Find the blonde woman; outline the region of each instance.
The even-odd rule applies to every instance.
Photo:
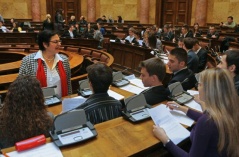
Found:
[[[54,26],[51,20],[51,16],[52,15],[48,14],[47,13],[46,18],[43,22],[43,30],[53,30],[54,28]]]
[[[201,104],[204,111],[205,112],[201,113],[197,112],[180,105],[174,102],[166,103],[170,109],[184,111],[187,115],[187,116],[193,119],[197,122],[196,126],[192,129],[190,137],[192,142],[192,145],[189,154],[177,146],[172,142],[170,140],[163,129],[157,126],[153,126],[153,131],[154,135],[158,138],[173,155],[177,157],[210,157],[215,156],[228,157],[226,156],[235,157],[239,157],[239,129],[238,98],[237,93],[234,86],[232,78],[228,70],[224,69],[214,68],[216,69],[209,69],[204,71],[200,74],[198,87],[199,93],[199,99],[204,102]]]

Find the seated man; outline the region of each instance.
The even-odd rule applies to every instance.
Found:
[[[166,67],[162,60],[161,60],[158,58],[150,58],[150,59],[143,61],[140,63],[141,73],[140,77],[145,87],[152,87],[142,92],[144,94],[146,101],[149,105],[154,105],[163,101],[166,100],[169,95],[169,91],[163,86],[162,82],[166,74]]]
[[[209,27],[209,31],[207,32],[207,36],[205,37],[209,38],[218,39],[219,37],[219,33],[215,30],[215,26],[213,25]]]
[[[121,115],[122,104],[117,100],[112,97],[109,96],[107,92],[113,80],[112,71],[108,66],[102,63],[95,63],[97,64],[93,64],[88,67],[87,68],[89,83],[90,89],[91,89],[93,93],[83,104],[76,108],[77,109],[84,109],[86,113],[87,118],[91,123],[95,124],[99,123],[118,117],[122,116]]]
[[[77,36],[76,32],[73,30],[75,29],[74,25],[69,25],[69,29],[63,33],[62,37],[71,38],[76,38]]]
[[[227,19],[227,22],[223,23],[222,21],[220,24],[221,27],[234,28],[238,25],[233,21],[233,17],[231,16],[230,15]]]
[[[181,29],[181,37],[185,38],[189,37],[193,38],[193,33],[189,30],[189,26],[187,25],[183,25]]]
[[[169,85],[176,82],[181,82],[184,90],[188,90],[194,87],[196,87],[195,86],[197,82],[193,72],[189,69],[187,67],[187,53],[184,49],[180,48],[176,48],[172,50],[171,51],[168,56],[169,61],[167,64],[169,68],[173,73],[173,74],[172,78],[168,84]]]
[[[183,42],[184,42],[183,48],[187,51],[187,57],[188,55],[187,63],[187,67],[195,73],[198,73],[198,69],[199,59],[198,57],[192,49],[194,44],[194,42],[193,38],[184,38]]]
[[[230,72],[232,77],[233,77],[236,89],[237,89],[238,94],[239,96],[239,50],[227,50],[229,51],[225,51],[227,52],[222,56],[220,64],[217,66],[220,68],[228,69]]]
[[[4,33],[12,32],[9,30],[4,26],[3,25],[3,21],[0,21],[0,31]]]
[[[200,72],[204,70],[206,66],[207,60],[207,50],[201,47],[199,43],[198,39],[194,38],[194,43],[193,50],[197,55],[199,59],[198,70],[198,72]]]
[[[171,32],[168,24],[165,24],[163,30],[163,40],[168,41],[172,41],[174,37],[174,35],[172,31]]]

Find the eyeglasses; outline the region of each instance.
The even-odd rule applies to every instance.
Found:
[[[63,42],[60,40],[56,40],[52,41],[49,41],[56,44]]]

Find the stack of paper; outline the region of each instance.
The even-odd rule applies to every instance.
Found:
[[[150,109],[148,109],[148,111],[153,120],[155,124],[155,125],[159,126],[164,129],[167,135],[171,140],[174,144],[176,144],[180,143],[180,142],[190,136],[190,132],[186,129],[180,124],[176,121],[170,113],[168,109],[167,109],[165,105],[162,104],[154,108]]]
[[[147,89],[150,87],[144,87],[144,86],[141,79],[136,78],[134,79],[129,80],[130,82],[130,83],[143,89]]]
[[[84,103],[86,100],[85,98],[81,96],[76,96],[78,97],[70,98],[65,98],[62,102],[62,112],[66,112],[76,108],[77,107]]]
[[[13,152],[7,153],[8,156],[13,157],[63,157],[63,156],[59,148],[53,143],[48,143],[43,145],[42,145],[31,149],[20,152],[15,151]]]
[[[122,87],[120,88],[127,91],[128,91],[135,94],[140,94],[143,90],[144,92],[144,89],[130,84]]]

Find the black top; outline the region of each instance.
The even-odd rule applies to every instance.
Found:
[[[93,124],[101,123],[102,122],[113,119],[114,118],[120,117],[121,115],[122,104],[117,100],[112,97],[109,96],[108,93],[101,93],[97,94],[94,94],[89,97],[84,103],[76,108],[77,109],[84,109],[86,113],[87,120],[88,120]]]
[[[190,69],[186,68],[187,69],[183,69],[179,71],[174,74],[173,74],[172,78],[168,84],[169,85],[176,82],[181,82],[182,84],[182,86],[185,91],[190,89],[194,88],[197,82],[196,78],[195,78],[194,74]]]
[[[234,79],[235,86],[238,94],[239,96],[239,74],[235,76]]]
[[[212,38],[213,34],[214,35],[217,37],[214,39],[218,39],[219,37],[219,33],[215,31],[212,35],[208,30],[207,34],[207,38]]]
[[[188,69],[192,70],[194,73],[198,73],[199,58],[198,57],[194,51],[190,50],[189,50],[187,54],[187,65]]]
[[[48,20],[44,20],[43,23],[43,30],[53,30],[54,28],[53,23],[51,22],[46,21]]]
[[[203,71],[205,69],[207,61],[207,50],[203,48],[201,48],[197,54],[198,58],[199,58],[198,71],[199,72]]]
[[[167,100],[168,97],[170,93],[169,92],[163,85],[159,85],[161,86],[156,86],[148,89],[142,92],[144,94],[147,104],[152,105],[154,105],[163,101]]]

